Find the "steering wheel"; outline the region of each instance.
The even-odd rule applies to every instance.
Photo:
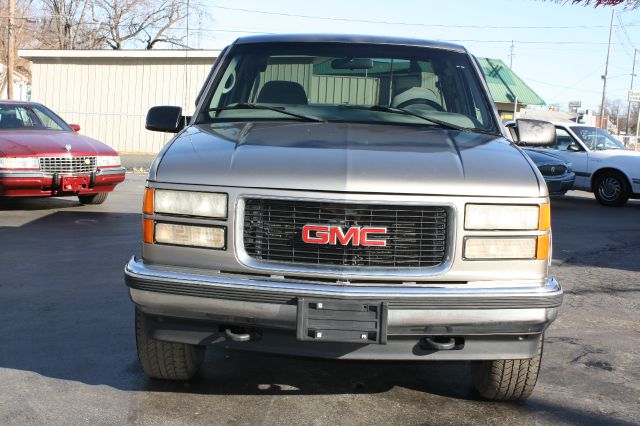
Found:
[[[434,101],[428,99],[420,98],[415,98],[404,101],[396,106],[398,108],[404,108],[408,106],[415,105],[426,105],[440,112],[445,112],[441,105]]]

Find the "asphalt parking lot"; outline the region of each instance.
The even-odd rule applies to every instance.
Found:
[[[129,173],[126,180],[103,206],[80,206],[73,198],[8,201],[0,205],[0,424],[247,424],[618,424],[640,424],[640,201],[634,201],[621,208],[603,208],[587,193],[571,192],[569,196],[553,200],[554,262],[552,269],[565,288],[566,295],[560,316],[547,333],[542,371],[535,392],[527,402],[516,404],[484,402],[472,392],[467,363],[406,363],[340,362],[269,356],[247,353],[209,351],[202,373],[191,383],[162,383],[145,378],[137,363],[133,330],[133,308],[122,279],[122,268],[131,255],[139,252],[141,198],[145,175]]]

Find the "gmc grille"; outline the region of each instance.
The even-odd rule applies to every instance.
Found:
[[[411,206],[333,203],[261,199],[247,199],[245,205],[243,242],[245,250],[252,258],[262,261],[312,265],[390,267],[408,268],[413,267],[435,267],[444,263],[447,247],[448,208],[439,206]],[[386,246],[369,246],[310,244],[302,241],[302,227],[307,224],[336,225],[346,229],[352,226],[386,227]]]
[[[79,173],[88,173],[96,171],[96,156],[67,156],[65,157],[40,157],[39,161],[40,163],[40,170],[46,173],[60,173],[64,174]]]

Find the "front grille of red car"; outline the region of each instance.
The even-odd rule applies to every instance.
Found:
[[[409,268],[414,267],[438,267],[446,260],[449,208],[442,206],[362,204],[329,202],[313,202],[294,200],[248,199],[245,204],[243,242],[246,254],[259,261],[326,266],[379,267]],[[307,224],[320,224],[335,225],[345,228],[353,226],[369,226],[386,228],[386,246],[368,246],[307,244],[302,239],[302,227]]]
[[[40,170],[46,173],[70,174],[77,173],[88,173],[96,171],[96,156],[64,156],[62,157],[40,157]]]

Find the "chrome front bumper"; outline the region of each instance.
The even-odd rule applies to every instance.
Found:
[[[491,282],[482,288],[460,284],[454,287],[419,286],[409,287],[392,284],[387,286],[357,286],[317,283],[270,277],[216,273],[212,271],[188,270],[147,264],[133,257],[125,267],[125,278],[133,301],[143,312],[153,315],[215,322],[226,325],[247,326],[284,330],[296,330],[297,298],[304,297],[388,303],[388,336],[453,335],[522,335],[542,333],[556,317],[563,295],[561,287],[554,278],[547,278],[544,282],[528,285],[510,282],[499,283]]]
[[[51,178],[54,173],[49,173],[38,170],[4,170],[0,172],[0,178]],[[96,176],[100,176],[124,174],[126,172],[126,168],[122,167],[111,167],[109,168],[98,168],[95,172]],[[61,173],[58,175],[86,175],[92,172],[78,172],[76,173]]]

